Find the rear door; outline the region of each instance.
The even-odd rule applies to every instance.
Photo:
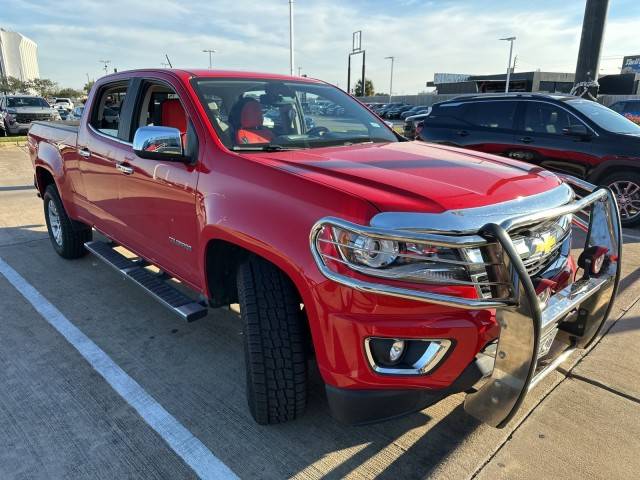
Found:
[[[91,109],[79,130],[77,145],[77,153],[79,157],[79,167],[83,188],[79,205],[87,210],[96,228],[119,240],[124,242],[127,236],[126,227],[119,216],[118,203],[119,184],[121,177],[118,166],[132,149],[125,132],[128,127],[126,111],[131,99],[128,94],[130,89],[130,79],[124,79],[105,84],[96,91],[91,104]]]
[[[488,100],[482,101],[445,103],[434,106],[429,116],[425,118],[420,135],[423,140],[466,148],[494,154],[508,156],[514,146],[517,102],[509,100]]]
[[[598,138],[594,131],[567,109],[554,103],[534,100],[527,100],[522,102],[522,114],[519,122],[516,142],[518,147],[512,151],[509,156],[516,159],[536,164],[548,169],[576,175],[584,178],[591,167],[598,164],[598,159],[594,154],[593,142]],[[590,138],[565,135],[562,130],[574,125],[582,125],[594,135]]]

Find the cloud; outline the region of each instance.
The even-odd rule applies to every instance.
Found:
[[[413,93],[423,89],[435,72],[492,73],[506,71],[508,45],[497,38],[516,34],[515,52],[519,59],[518,70],[574,71],[585,0],[518,2],[486,1],[414,1],[355,0],[348,2],[336,0],[297,0],[295,4],[296,60],[303,73],[345,86],[347,59],[353,30],[362,30],[367,59],[367,76],[373,80],[377,90],[388,91],[389,65],[384,56],[396,55],[394,86],[395,93]],[[100,59],[108,59],[120,69],[160,66],[166,52],[176,67],[206,67],[209,59],[202,49],[215,48],[214,65],[223,68],[288,73],[288,1],[258,2],[246,0],[156,0],[152,1],[112,0],[108,2],[44,0],[15,0],[3,8],[4,27],[21,31],[39,44],[41,74],[69,86],[82,86],[87,76],[100,76]],[[640,6],[636,0],[619,0],[611,13],[604,45],[604,56],[614,56],[636,53],[636,33],[640,28]],[[614,70],[622,61],[614,58],[602,62],[606,70]],[[359,60],[354,58],[354,79],[360,76]]]

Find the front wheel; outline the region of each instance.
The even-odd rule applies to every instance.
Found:
[[[614,173],[606,177],[601,184],[610,188],[615,196],[619,207],[622,224],[625,227],[632,227],[640,225],[640,174],[633,172],[623,171],[618,173]]]
[[[244,328],[247,398],[250,411],[256,422],[263,425],[281,423],[295,419],[302,414],[306,406],[307,386],[307,361],[305,349],[306,339],[299,296],[291,280],[280,270],[272,264],[260,258],[251,258],[240,267],[237,278],[238,295]]]
[[[84,243],[91,240],[92,236],[92,230],[87,226],[71,220],[68,216],[65,210],[55,185],[48,185],[43,196],[45,218],[50,240],[56,252],[62,257],[68,259],[74,259],[84,256],[87,252],[84,247]]]

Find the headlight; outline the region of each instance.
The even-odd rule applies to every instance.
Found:
[[[453,284],[462,282],[466,284],[471,280],[470,275],[475,268],[474,263],[478,260],[480,270],[484,265],[480,251],[473,259],[467,258],[462,250],[433,246],[428,244],[411,242],[400,242],[357,233],[335,226],[325,227],[317,239],[320,253],[326,258],[331,258],[361,273],[394,280],[424,283]],[[334,246],[339,256],[335,257],[326,250]]]

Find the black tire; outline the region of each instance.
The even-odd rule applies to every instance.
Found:
[[[307,361],[305,347],[306,338],[299,296],[293,284],[287,276],[275,266],[259,258],[251,258],[239,268],[237,279],[238,295],[244,328],[247,399],[251,413],[257,423],[264,425],[281,423],[295,419],[302,414],[306,406],[307,388]]]
[[[623,227],[634,227],[640,225],[640,174],[632,171],[625,170],[610,174],[601,180],[599,184],[611,188],[618,201],[621,217]],[[632,194],[625,195],[625,189]]]
[[[62,202],[55,186],[51,184],[46,187],[43,199],[45,219],[50,239],[55,251],[62,257],[68,259],[73,259],[83,257],[87,252],[84,247],[84,243],[92,239],[92,232],[91,228],[83,224],[71,220],[64,209]],[[52,219],[50,215],[52,209],[55,211],[59,219],[59,224],[58,228],[52,227]],[[57,235],[54,230],[59,230]]]

